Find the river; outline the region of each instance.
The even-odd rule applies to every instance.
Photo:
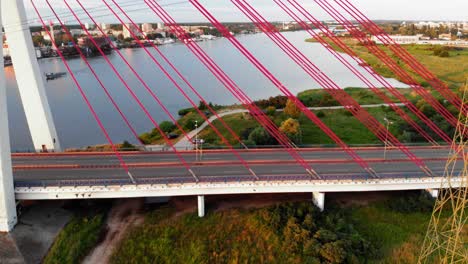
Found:
[[[71,78],[68,74],[66,77],[46,82],[47,95],[62,146],[66,148],[87,146],[107,142],[81,97]],[[218,39],[213,41],[199,42],[200,46],[225,70],[252,99],[259,99],[280,94],[279,90],[275,87],[242,56],[226,39]],[[306,89],[319,88],[319,86],[263,34],[237,36],[239,40],[287,87],[295,94]],[[232,104],[238,101],[218,82],[190,52],[184,45],[176,43],[159,47],[162,52],[175,64],[207,101],[217,104]],[[112,138],[117,142],[125,140],[135,141],[125,124],[111,104],[89,70],[80,58],[67,60],[78,80],[86,92]],[[191,106],[155,65],[143,49],[125,49],[120,50],[176,118],[178,109]],[[285,33],[286,37],[294,44],[341,87],[363,87],[366,86],[318,43],[306,43],[307,33],[303,31]],[[133,125],[139,133],[150,131],[154,127],[101,56],[89,59],[91,64]],[[7,93],[12,149],[14,151],[23,151],[32,149],[32,143],[15,80],[15,74],[12,67],[6,67]],[[150,96],[124,63],[120,59],[115,51],[109,58],[157,121],[170,120],[167,116]],[[42,72],[58,72],[66,70],[59,58],[38,60]],[[396,87],[407,87],[395,80],[389,80]],[[367,76],[366,72],[354,62],[349,60]],[[200,101],[193,96],[194,101]]]

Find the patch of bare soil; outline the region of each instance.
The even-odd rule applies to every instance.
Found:
[[[108,215],[107,220],[106,234],[99,245],[84,259],[83,263],[88,264],[95,264],[97,263],[102,264],[109,263],[110,258],[115,248],[119,244],[129,227],[136,225],[142,224],[144,220],[144,215],[142,214],[142,210],[144,203],[144,199],[122,199],[116,201]]]

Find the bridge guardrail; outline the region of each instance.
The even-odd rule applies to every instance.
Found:
[[[423,178],[427,176],[422,172],[415,172],[410,175],[408,174],[393,175],[392,177],[383,177],[378,179],[370,178],[368,174],[364,173],[361,173],[350,176],[343,176],[338,174],[329,176],[325,179],[315,180],[306,175],[296,176],[281,175],[269,176],[263,176],[259,175],[259,180],[256,180],[250,176],[237,176],[201,177],[199,183],[225,183],[248,182],[256,181],[257,182],[272,181],[276,182],[301,181],[315,181],[319,182],[324,181],[366,181],[373,182],[380,179],[385,180],[394,180]],[[15,180],[15,187],[20,188],[29,188],[40,187],[44,188],[49,187],[69,187],[92,186],[114,186],[135,185],[128,179],[91,179],[87,180],[41,180],[33,181]],[[185,177],[175,177],[171,179],[165,178],[136,178],[137,182],[137,185],[159,185],[182,184],[192,184],[196,183],[195,178],[187,176]]]

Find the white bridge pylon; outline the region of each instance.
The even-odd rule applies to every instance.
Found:
[[[0,232],[7,232],[12,230],[17,221],[14,188],[12,171],[9,129],[7,109],[6,98],[6,89],[5,74],[3,64],[4,63],[3,56],[3,44],[0,48]],[[3,40],[3,33],[1,29],[1,5],[0,7],[0,40]]]
[[[46,149],[50,151],[60,151],[61,149],[51,112],[47,98],[44,81],[44,77],[40,71],[32,41],[29,25],[24,6],[23,0],[0,0],[0,40],[3,40],[2,25],[5,30],[10,48],[10,53],[23,106],[26,116],[34,147],[36,151]],[[6,232],[11,231],[17,222],[15,197],[13,176],[12,172],[11,151],[7,108],[6,87],[3,54],[3,44],[0,48],[0,232]]]
[[[10,53],[22,102],[35,150],[38,151],[45,149],[49,151],[60,151],[61,149],[52,114],[49,105],[45,88],[44,79],[45,77],[40,70],[32,40],[23,0],[0,0],[1,9],[3,13],[3,25],[5,30],[5,34],[10,47]],[[2,24],[0,20],[0,29]],[[1,112],[2,115],[6,112]],[[1,66],[3,71],[3,64]]]

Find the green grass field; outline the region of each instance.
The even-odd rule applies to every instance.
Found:
[[[403,45],[403,47],[423,65],[445,83],[452,89],[458,89],[463,85],[468,77],[468,49],[454,50],[449,51],[450,56],[446,58],[435,56],[433,53],[436,46],[430,45],[415,45]],[[357,55],[365,61],[380,74],[385,77],[399,79],[399,78],[365,47],[358,44],[356,40],[349,38],[341,38]],[[390,51],[387,47],[379,46],[383,51],[390,55],[393,59],[416,79],[420,83],[427,85],[427,83],[422,77],[418,75],[400,59]],[[343,51],[329,40],[328,41],[337,51]],[[313,39],[307,39],[308,42],[317,42]]]
[[[46,264],[81,263],[82,260],[97,243],[104,224],[104,215],[99,214],[91,217],[81,217],[77,216],[72,219],[59,234],[44,260],[43,263]]]

